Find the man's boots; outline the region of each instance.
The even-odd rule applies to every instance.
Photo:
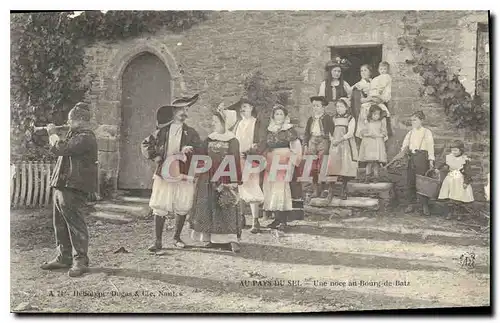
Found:
[[[69,269],[68,274],[71,277],[77,277],[81,276],[85,273],[88,272],[88,266],[89,262],[88,259],[80,258],[78,258],[73,260],[73,264],[71,268]]]
[[[185,222],[186,216],[187,215],[182,215],[176,214],[175,217],[175,230],[173,239],[174,241],[174,245],[179,248],[185,248],[185,243],[181,240],[180,236]]]
[[[158,251],[162,249],[162,237],[165,220],[165,217],[154,214],[155,224],[155,233],[156,239],[154,243],[147,249],[152,252]]]

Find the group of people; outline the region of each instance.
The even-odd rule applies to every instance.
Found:
[[[229,107],[219,107],[212,115],[213,132],[202,142],[195,130],[184,124],[187,108],[195,103],[195,97],[160,108],[158,112],[158,123],[163,125],[141,143],[145,157],[157,161],[158,167],[155,177],[150,205],[155,216],[156,240],[149,250],[154,251],[162,247],[162,230],[165,214],[176,214],[174,244],[179,247],[186,246],[179,236],[188,213],[193,239],[205,242],[208,247],[223,243],[237,253],[240,248],[238,242],[245,222],[237,202],[241,200],[249,204],[253,219],[251,233],[260,232],[260,208],[275,219],[266,227],[284,230],[288,221],[293,220],[294,199],[301,198],[302,192],[296,189],[297,179],[310,169],[314,186],[313,197],[324,197],[329,203],[334,197],[335,183],[341,183],[340,199],[348,199],[348,181],[357,177],[359,164],[364,163],[366,171],[364,182],[379,181],[380,169],[387,161],[386,142],[392,133],[388,104],[391,98],[391,86],[390,65],[386,62],[380,62],[377,77],[372,78],[370,65],[361,65],[359,82],[351,86],[342,78],[343,65],[338,61],[327,63],[325,80],[321,83],[318,94],[310,98],[312,115],[307,121],[303,139],[291,123],[288,110],[280,103],[273,106],[269,123],[264,125],[258,117],[258,107],[246,96]],[[406,156],[408,160],[407,181],[409,204],[405,212],[413,212],[417,204],[416,175],[426,175],[429,170],[435,169],[434,143],[432,131],[422,126],[425,116],[421,110],[411,115],[412,129],[405,137],[398,158]],[[452,201],[469,202],[473,199],[468,166],[469,159],[464,154],[464,144],[458,141],[453,143],[451,154],[446,157],[445,166],[451,169],[443,183],[439,198]],[[189,172],[192,156],[198,154],[210,158],[210,167],[198,177]],[[168,164],[169,170],[176,162],[184,180],[171,182],[162,176],[161,168]],[[259,162],[249,156],[264,156],[263,172],[243,175],[245,169],[259,166]],[[423,214],[430,215],[428,197],[418,195]],[[164,163],[169,154],[186,155],[173,163]],[[225,156],[233,156],[236,172],[230,173],[231,164],[226,163]],[[313,156],[312,167],[306,167],[308,157]],[[161,121],[163,111],[170,116]]]
[[[268,124],[257,116],[259,107],[246,96],[230,106],[219,106],[212,114],[212,132],[203,141],[195,129],[186,124],[188,109],[198,101],[198,95],[178,99],[156,111],[157,129],[141,143],[141,151],[146,158],[156,163],[150,206],[154,214],[155,240],[148,250],[156,251],[162,248],[162,238],[166,217],[175,216],[174,245],[180,248],[186,247],[180,236],[187,219],[190,227],[192,239],[204,242],[206,247],[225,246],[235,252],[240,252],[239,242],[245,221],[239,205],[241,201],[249,204],[253,219],[251,233],[259,233],[261,210],[274,219],[267,227],[284,231],[288,221],[300,218],[296,203],[302,199],[301,183],[297,180],[309,169],[315,189],[313,196],[334,199],[334,183],[341,182],[340,199],[347,199],[347,182],[357,176],[359,164],[366,163],[365,182],[378,181],[380,167],[387,162],[386,141],[392,132],[388,106],[391,96],[390,65],[386,62],[380,62],[378,76],[373,79],[370,65],[361,65],[359,82],[351,86],[342,78],[343,64],[339,59],[325,65],[326,79],[321,83],[318,94],[310,98],[312,115],[307,122],[302,139],[291,122],[288,110],[281,104],[274,104]],[[88,270],[88,232],[83,216],[85,194],[95,192],[97,185],[97,145],[95,136],[90,129],[90,113],[85,103],[78,103],[69,113],[68,123],[71,128],[65,138],[60,138],[54,125],[47,126],[52,152],[59,156],[51,184],[54,189],[54,224],[58,254],[55,259],[42,265],[43,269],[69,268],[69,276],[79,276]],[[400,152],[395,158],[408,157],[407,184],[409,204],[406,211],[411,213],[416,205],[416,175],[423,175],[435,167],[433,133],[422,125],[426,115],[420,110],[411,115],[412,128],[405,137]],[[452,207],[473,201],[468,157],[464,153],[464,143],[457,141],[451,145],[451,151],[443,164],[449,170],[440,190],[439,199],[450,201]],[[420,196],[423,214],[429,215],[428,198]],[[263,171],[248,172],[249,168]]]
[[[325,68],[326,75],[325,80],[321,83],[318,96],[312,97],[313,115],[307,122],[304,136],[308,154],[321,156],[316,163],[314,181],[316,185],[314,196],[320,196],[324,191],[324,183],[318,180],[317,173],[323,171],[332,176],[337,176],[336,180],[330,182],[327,199],[331,200],[333,196],[333,183],[339,181],[343,183],[340,198],[347,199],[347,184],[349,180],[357,177],[359,163],[366,163],[366,174],[364,182],[378,181],[380,165],[387,162],[385,142],[392,133],[390,125],[390,113],[387,107],[391,97],[391,78],[389,74],[389,65],[386,61],[379,64],[379,75],[372,79],[372,69],[370,65],[362,65],[360,69],[361,79],[351,87],[343,78],[342,74],[343,68],[340,58],[335,61],[329,62]],[[328,158],[323,157],[328,154]]]
[[[320,87],[318,96],[311,98],[313,114],[306,125],[305,142],[309,154],[325,155],[329,153],[329,158],[319,158],[320,161],[328,160],[327,166],[317,165],[316,171],[327,169],[327,174],[339,176],[343,183],[341,198],[347,198],[347,181],[357,176],[357,168],[364,163],[366,172],[364,182],[379,181],[380,167],[387,163],[386,141],[392,135],[391,114],[388,108],[391,98],[392,80],[390,74],[390,64],[384,61],[379,63],[378,70],[379,75],[372,78],[372,66],[365,64],[360,67],[360,80],[351,87],[342,77],[343,68],[341,59],[337,57],[336,61],[327,63],[325,70],[326,76]],[[412,128],[404,138],[400,153],[396,155],[394,159],[408,158],[407,177],[407,200],[409,204],[404,212],[411,213],[421,203],[423,215],[430,215],[428,197],[416,193],[416,175],[428,175],[430,170],[444,170],[447,174],[441,186],[438,199],[448,201],[448,210],[447,219],[456,214],[462,203],[468,203],[474,200],[471,184],[470,159],[465,154],[464,142],[457,140],[453,141],[449,147],[451,151],[441,165],[435,165],[434,142],[432,131],[422,125],[426,115],[421,111],[414,111],[411,116]],[[324,192],[322,183],[315,178],[316,188],[315,197]],[[325,112],[325,106],[332,106],[336,108],[331,115]],[[333,193],[331,184],[327,198],[331,200]]]
[[[249,203],[253,218],[252,233],[257,233],[260,229],[259,216],[259,206],[263,205],[264,210],[273,213],[274,221],[267,227],[276,228],[285,226],[293,207],[293,196],[286,168],[271,173],[272,161],[275,157],[281,160],[280,164],[290,162],[296,167],[301,160],[302,147],[298,134],[290,123],[287,109],[281,105],[274,105],[270,122],[264,136],[255,105],[247,98],[243,98],[231,107],[220,107],[212,114],[212,131],[203,142],[196,131],[184,123],[187,117],[187,108],[194,104],[198,96],[174,101],[171,105],[161,107],[157,112],[158,128],[141,143],[142,151],[145,157],[157,162],[157,169],[155,173],[150,204],[155,220],[156,240],[148,249],[153,252],[162,248],[162,234],[166,215],[175,215],[174,244],[182,249],[186,244],[179,237],[189,212],[189,223],[192,230],[191,238],[205,243],[207,247],[224,244],[237,253],[240,247],[238,243],[244,224],[244,218],[240,211],[239,200]],[[243,173],[249,167],[259,167],[260,162],[246,157],[265,155],[268,161],[264,172]],[[205,170],[193,176],[193,167],[198,167]],[[166,162],[169,156],[181,154],[180,158]],[[232,160],[234,165],[225,161]],[[201,160],[193,160],[202,156]]]

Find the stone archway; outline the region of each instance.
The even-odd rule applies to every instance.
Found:
[[[121,51],[116,54],[107,70],[105,82],[108,82],[108,87],[105,95],[105,99],[111,101],[120,101],[122,92],[122,75],[125,69],[134,58],[144,53],[151,53],[160,59],[170,72],[171,78],[171,96],[174,97],[174,90],[182,81],[182,76],[178,68],[178,64],[168,49],[164,44],[154,41],[147,40],[149,41],[142,41],[135,44],[127,51]]]
[[[119,147],[120,153],[118,177],[118,189],[151,189],[154,164],[144,158],[141,153],[141,142],[156,128],[156,111],[159,106],[171,103],[171,77],[169,71],[159,58],[148,51],[135,57],[124,70],[122,76],[121,120]]]
[[[155,57],[165,68],[169,75],[168,95],[164,96],[164,99],[173,99],[178,93],[183,76],[179,72],[177,62],[164,44],[154,41],[139,40],[128,44],[128,51],[121,50],[111,59],[107,68],[101,72],[101,88],[105,89],[100,96],[98,107],[100,118],[100,124],[96,131],[99,141],[99,159],[101,170],[100,186],[111,186],[115,192],[119,187],[120,167],[131,160],[124,160],[130,153],[125,149],[125,145],[135,145],[141,143],[128,143],[123,140],[122,127],[128,125],[123,123],[123,76],[130,64],[141,56],[148,55]],[[137,188],[146,188],[143,183],[138,183]],[[136,152],[140,155],[140,147],[138,146]],[[135,186],[129,183],[125,186]],[[151,122],[155,122],[153,115]],[[153,127],[147,131],[154,131]]]

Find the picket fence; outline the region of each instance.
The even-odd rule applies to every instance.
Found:
[[[50,179],[55,167],[55,163],[50,163],[35,161],[29,161],[27,162],[18,162],[11,165],[11,182],[10,187],[11,191],[10,195],[11,199],[11,207],[16,208],[46,207],[52,204],[52,191],[50,185]]]

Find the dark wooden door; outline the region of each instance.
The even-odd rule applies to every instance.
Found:
[[[382,45],[371,45],[367,46],[362,45],[358,46],[345,46],[331,47],[331,59],[334,60],[338,56],[342,58],[346,58],[352,63],[349,69],[343,72],[344,80],[348,82],[352,86],[360,80],[360,67],[365,64],[369,64],[373,69],[372,77],[378,76],[378,65],[382,59]]]
[[[118,179],[118,188],[123,189],[151,189],[154,166],[152,162],[145,159],[141,154],[140,145],[143,139],[156,129],[156,111],[159,106],[169,104],[171,99],[170,95],[171,91],[170,86],[171,77],[169,71],[159,58],[152,54],[145,53],[132,60],[125,70],[122,77],[122,119],[120,143],[120,165]]]

